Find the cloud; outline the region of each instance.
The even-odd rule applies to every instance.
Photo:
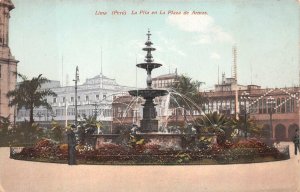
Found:
[[[210,54],[210,58],[214,60],[219,60],[221,58],[219,54],[214,52]]]
[[[193,32],[197,33],[195,44],[209,44],[215,42],[228,42],[232,43],[234,41],[230,34],[224,31],[221,27],[217,25],[212,17],[207,15],[171,15],[167,17],[167,23],[171,25],[179,28],[180,30],[188,32]]]
[[[174,45],[168,48],[170,49],[170,50],[182,56],[186,56],[186,55],[183,51],[179,49]]]
[[[155,46],[159,52],[165,52],[170,53],[172,52],[182,56],[186,56],[186,53],[177,47],[175,41],[167,38],[160,32],[155,33],[157,34],[159,41],[161,45],[162,46]]]

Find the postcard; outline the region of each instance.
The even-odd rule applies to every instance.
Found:
[[[300,117],[299,1],[293,0],[242,1],[230,0],[221,1],[197,0],[82,0],[0,0],[0,192],[39,191],[159,191],[249,192],[300,191],[299,123]]]

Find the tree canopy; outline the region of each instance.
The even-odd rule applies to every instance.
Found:
[[[177,77],[176,81],[170,86],[171,92],[171,107],[175,108],[180,107],[184,108],[184,117],[186,120],[186,110],[193,111],[191,110],[196,110],[200,111],[202,109],[202,105],[205,101],[206,100],[199,90],[199,88],[203,82],[196,81],[189,77],[184,75],[180,75],[182,76]]]
[[[49,96],[56,96],[56,93],[49,89],[41,89],[42,84],[49,82],[49,80],[40,74],[38,77],[33,77],[33,78],[29,80],[26,76],[19,73],[17,73],[18,77],[20,77],[22,81],[17,85],[16,89],[8,92],[6,97],[10,98],[10,101],[9,106],[16,106],[18,110],[22,108],[23,107],[30,110],[30,123],[31,125],[34,121],[33,116],[33,112],[34,108],[42,106],[46,107],[47,109],[51,109],[51,105],[47,102],[46,97]]]

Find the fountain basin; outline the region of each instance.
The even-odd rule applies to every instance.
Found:
[[[136,136],[146,140],[148,145],[149,144],[159,145],[162,150],[166,149],[181,150],[185,147],[185,138],[188,136],[194,140],[196,140],[196,135],[192,134],[183,134],[165,133],[149,132],[147,133],[137,133]],[[97,149],[103,144],[108,143],[112,143],[117,144],[120,137],[120,135],[118,134],[101,134],[97,135],[94,135],[95,141],[95,149]]]
[[[162,65],[163,64],[155,63],[142,63],[135,65],[140,68],[152,70],[152,69],[161,67]]]
[[[139,89],[137,90],[130,90],[129,93],[130,95],[135,96],[140,96],[146,98],[153,98],[161,96],[164,96],[168,94],[168,91],[164,89]]]

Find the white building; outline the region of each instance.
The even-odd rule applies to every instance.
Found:
[[[124,86],[117,84],[116,79],[111,79],[101,74],[91,78],[87,79],[82,85],[78,85],[77,94],[77,100],[78,120],[80,121],[84,115],[89,116],[97,115],[97,120],[102,121],[107,124],[110,124],[112,121],[112,105],[113,97],[127,93],[128,90],[133,89],[130,87]],[[61,87],[59,81],[52,81],[45,84],[41,87],[50,89],[58,95],[55,97],[50,96],[46,98],[48,102],[52,107],[51,111],[43,107],[34,109],[34,118],[35,122],[39,122],[41,124],[48,124],[53,119],[62,123],[62,124],[74,122],[75,118],[75,86],[65,86]],[[22,109],[18,111],[16,119],[17,122],[21,122],[25,120],[29,120],[29,110]]]

